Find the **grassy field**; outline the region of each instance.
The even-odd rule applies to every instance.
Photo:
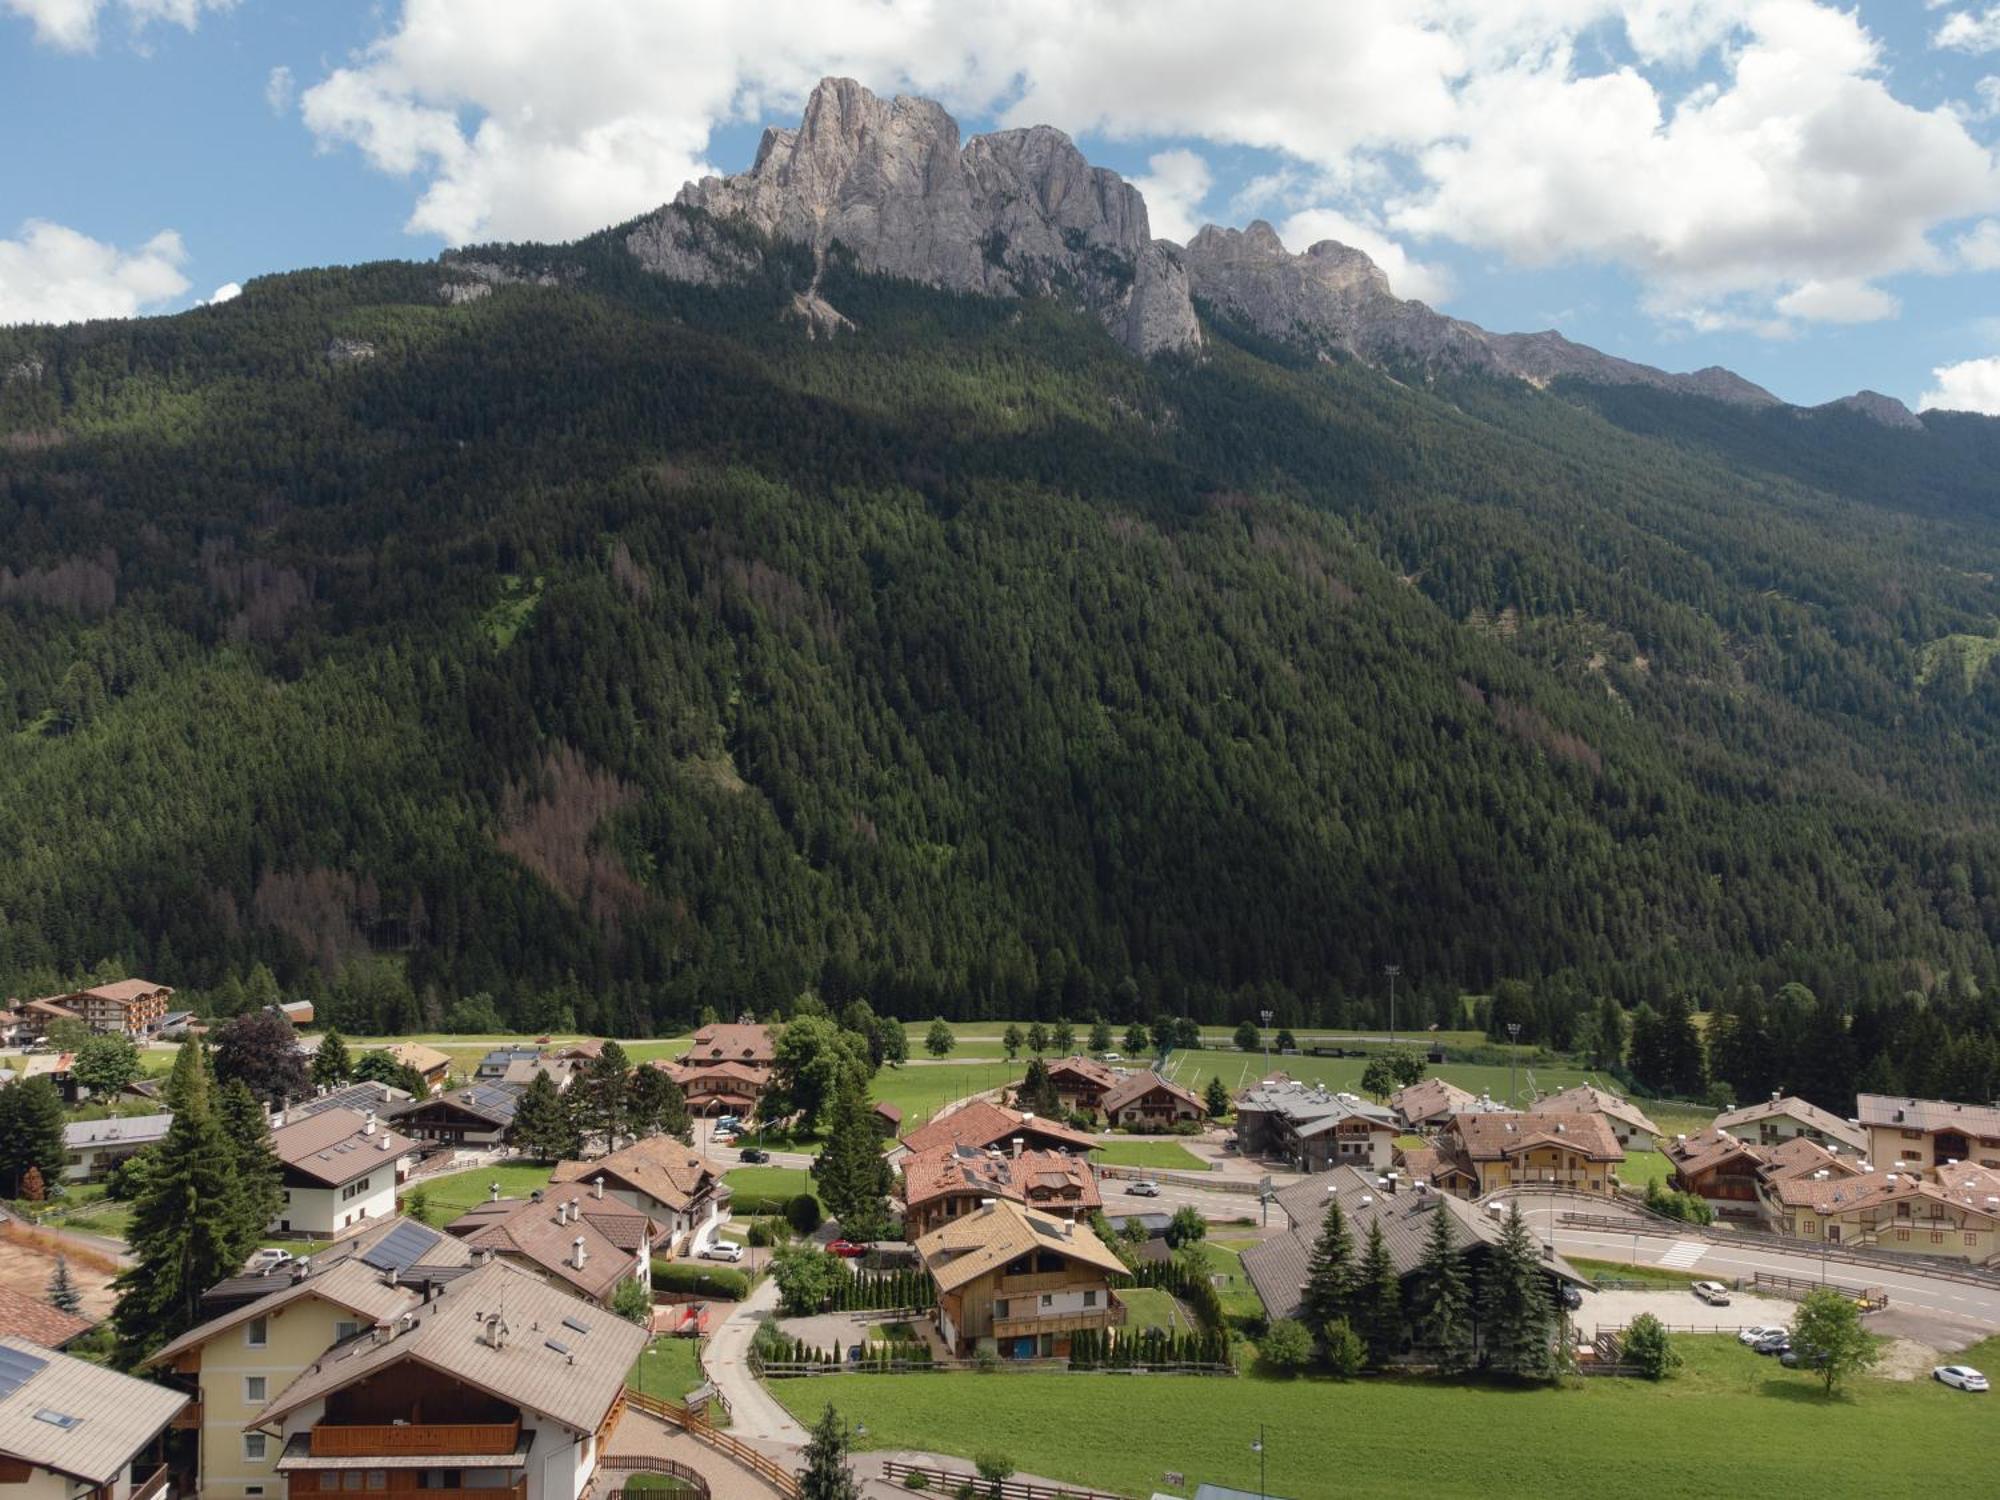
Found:
[[[1117,1296],[1128,1308],[1127,1330],[1134,1331],[1146,1328],[1158,1328],[1176,1332],[1192,1331],[1193,1325],[1187,1313],[1172,1295],[1158,1288],[1130,1287],[1118,1290]]]
[[[902,1111],[904,1134],[926,1122],[943,1105],[966,1096],[1019,1082],[1026,1064],[1001,1061],[884,1067],[875,1076],[870,1089],[875,1102],[892,1104]]]
[[[1209,1164],[1177,1142],[1166,1140],[1120,1139],[1105,1144],[1092,1152],[1092,1159],[1101,1164],[1117,1165],[1166,1170],[1205,1172],[1209,1170]]]
[[[1618,1165],[1618,1176],[1621,1182],[1643,1189],[1648,1182],[1658,1180],[1664,1187],[1672,1170],[1672,1164],[1664,1154],[1656,1151],[1628,1150],[1626,1157]]]
[[[739,1199],[765,1198],[779,1203],[812,1190],[811,1179],[806,1169],[752,1166],[733,1169],[724,1174],[724,1182]]]
[[[653,1398],[679,1402],[705,1381],[698,1362],[699,1340],[691,1338],[663,1337],[654,1340],[643,1352],[627,1379],[627,1386]],[[719,1400],[709,1404],[708,1413],[712,1425],[725,1428],[729,1425],[727,1412]]]
[[[1965,1493],[1991,1444],[1991,1401],[1927,1382],[1859,1381],[1851,1393],[1827,1401],[1809,1378],[1774,1367],[1726,1337],[1677,1339],[1688,1366],[1666,1384],[1604,1378],[1554,1390],[1387,1380],[1335,1382],[1091,1375],[857,1376],[773,1385],[772,1394],[809,1422],[830,1399],[844,1418],[867,1424],[866,1447],[1002,1453],[1024,1472],[1141,1495],[1162,1489],[1165,1470],[1184,1473],[1183,1494],[1202,1481],[1257,1492],[1260,1465],[1251,1445],[1264,1427],[1269,1494],[1307,1500],[1359,1494],[1420,1500],[1529,1494],[1631,1494],[1654,1500],[1708,1500],[1718,1494],[1831,1497]],[[1968,1350],[1967,1361],[1990,1370],[2000,1359],[2000,1339]]]
[[[1662,1287],[1681,1288],[1705,1278],[1699,1273],[1678,1271],[1653,1266],[1575,1257],[1564,1257],[1571,1266],[1586,1276],[1603,1276],[1641,1282]]]
[[[441,1226],[476,1204],[486,1202],[490,1196],[489,1185],[497,1180],[501,1184],[501,1197],[514,1198],[528,1197],[535,1189],[547,1187],[551,1170],[547,1165],[503,1163],[418,1182],[412,1186],[423,1191],[426,1204],[424,1219],[433,1226]]]
[[[1218,1075],[1232,1092],[1255,1081],[1264,1072],[1264,1053],[1176,1051],[1167,1064],[1174,1081],[1201,1093],[1210,1077]],[[1271,1055],[1270,1069],[1337,1090],[1359,1093],[1366,1058],[1282,1057]],[[1426,1070],[1477,1094],[1488,1093],[1498,1101],[1507,1098],[1511,1070],[1505,1066],[1447,1063]],[[1597,1076],[1575,1068],[1522,1066],[1512,1071],[1514,1087],[1521,1103],[1526,1103],[1531,1083],[1542,1093],[1555,1092]]]
[[[1265,1316],[1263,1304],[1242,1268],[1241,1253],[1261,1242],[1257,1239],[1244,1237],[1232,1238],[1208,1238],[1202,1242],[1213,1262],[1216,1274],[1227,1277],[1226,1284],[1217,1289],[1225,1316],[1231,1318],[1255,1319]]]

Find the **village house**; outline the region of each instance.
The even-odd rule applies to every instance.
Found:
[[[282,1167],[284,1202],[270,1227],[272,1233],[334,1239],[395,1213],[396,1188],[407,1173],[409,1156],[417,1149],[414,1141],[379,1123],[375,1116],[350,1109],[329,1109],[301,1121],[274,1124],[270,1141]]]
[[[1543,1113],[1515,1115],[1456,1115],[1435,1140],[1438,1164],[1434,1180],[1438,1187],[1462,1196],[1479,1197],[1498,1189],[1527,1183],[1559,1185],[1609,1196],[1618,1192],[1617,1165],[1626,1155],[1604,1115]]]
[[[1099,1114],[1104,1094],[1117,1083],[1119,1075],[1113,1068],[1089,1058],[1075,1055],[1047,1063],[1046,1068],[1055,1092],[1066,1110],[1076,1113],[1094,1115]]]
[[[1429,1077],[1397,1090],[1388,1097],[1388,1105],[1406,1130],[1416,1132],[1427,1131],[1442,1124],[1455,1114],[1473,1112],[1482,1106],[1478,1096],[1441,1078]]]
[[[475,1067],[475,1080],[487,1082],[498,1082],[505,1076],[510,1066],[517,1062],[533,1063],[542,1056],[541,1049],[533,1046],[511,1046],[492,1049],[486,1054]]]
[[[1102,1094],[1100,1106],[1107,1126],[1137,1130],[1162,1130],[1178,1124],[1197,1123],[1206,1116],[1206,1110],[1201,1097],[1147,1069],[1124,1075]]]
[[[427,1285],[466,1272],[473,1253],[458,1240],[409,1219],[390,1219],[301,1261],[261,1274],[236,1276],[208,1290],[201,1305],[206,1320],[150,1356],[142,1366],[179,1382],[198,1397],[185,1424],[198,1429],[198,1468],[202,1500],[280,1500],[286,1483],[275,1471],[276,1444],[245,1432],[266,1404],[330,1349],[419,1305]]]
[[[415,1042],[402,1042],[387,1049],[391,1057],[397,1062],[408,1067],[420,1075],[429,1091],[436,1092],[444,1087],[450,1074],[452,1062],[450,1055],[436,1048]]]
[[[1083,1223],[1042,1214],[1005,1199],[994,1199],[974,1213],[951,1220],[917,1240],[915,1250],[934,1287],[936,1327],[946,1347],[957,1356],[990,1351],[1004,1358],[1067,1357],[1074,1332],[1122,1326],[1128,1310],[1112,1289],[1109,1278],[1124,1273],[1123,1262]]]
[[[22,1500],[150,1500],[167,1492],[170,1475],[163,1461],[162,1435],[188,1402],[183,1393],[120,1373],[17,1336],[0,1336],[0,1481]]]
[[[1103,1206],[1095,1172],[1083,1157],[1061,1152],[1018,1150],[997,1157],[969,1147],[948,1147],[902,1158],[900,1195],[906,1207],[905,1238],[915,1239],[953,1218],[977,1211],[983,1201],[999,1198],[1023,1204],[1039,1212],[1068,1219],[1085,1218]]]
[[[400,1130],[416,1140],[446,1144],[457,1147],[490,1148],[505,1143],[520,1101],[520,1091],[515,1088],[476,1083],[423,1099],[413,1099],[384,1111]]]
[[[1958,1160],[2000,1170],[2000,1108],[1936,1100],[1864,1094],[1857,1099],[1858,1124],[1869,1133],[1868,1159],[1879,1169],[1907,1166],[1933,1168]]]
[[[1288,1229],[1242,1252],[1242,1266],[1271,1318],[1299,1318],[1313,1251],[1331,1202],[1338,1200],[1356,1245],[1366,1244],[1373,1226],[1380,1223],[1384,1242],[1407,1297],[1411,1298],[1434,1216],[1443,1215],[1453,1244],[1466,1263],[1473,1285],[1472,1308],[1478,1307],[1477,1284],[1487,1255],[1501,1237],[1503,1223],[1466,1201],[1390,1175],[1379,1176],[1351,1167],[1341,1167],[1307,1178],[1276,1196]],[[1558,1256],[1548,1256],[1543,1263],[1551,1279],[1589,1288],[1590,1282]]]
[[[45,1032],[49,1021],[66,1018],[81,1019],[93,1032],[125,1035],[140,1040],[154,1035],[169,1012],[173,989],[144,979],[127,979],[29,1002],[22,1010],[24,1020],[39,1032]]]
[[[1246,1090],[1236,1101],[1237,1131],[1240,1151],[1247,1156],[1282,1159],[1301,1172],[1318,1172],[1343,1164],[1379,1171],[1390,1166],[1401,1123],[1392,1111],[1348,1093],[1337,1093],[1278,1075]]]
[[[1980,1266],[2000,1264],[2000,1172],[1966,1163],[1939,1168],[1933,1177],[1911,1169],[1841,1176],[1820,1173],[1773,1182],[1769,1191],[1770,1228],[1782,1233],[1835,1246],[1964,1259]]]
[[[1713,1122],[1714,1128],[1728,1131],[1739,1139],[1753,1141],[1761,1145],[1778,1145],[1793,1138],[1803,1138],[1828,1150],[1862,1156],[1868,1153],[1868,1134],[1863,1128],[1796,1096],[1782,1096],[1774,1091],[1765,1102],[1721,1113]]]
[[[959,1147],[1005,1155],[1018,1139],[1023,1149],[1086,1154],[1099,1145],[1095,1137],[1048,1118],[1010,1109],[982,1100],[977,1100],[940,1115],[906,1136],[890,1154],[891,1167],[898,1167],[906,1156]]]
[[[164,1139],[174,1119],[170,1113],[67,1123],[63,1129],[65,1153],[64,1180],[71,1182],[95,1182],[107,1176],[117,1165]]]
[[[489,1202],[473,1207],[447,1225],[446,1230],[476,1252],[487,1252],[597,1305],[609,1308],[620,1283],[635,1278],[650,1284],[650,1266],[655,1226],[646,1214],[604,1194],[602,1181],[587,1188],[537,1190],[531,1199],[500,1199],[496,1184]]]
[[[504,1500],[576,1500],[595,1491],[605,1445],[625,1411],[625,1381],[649,1339],[648,1331],[502,1262],[493,1262],[438,1286],[426,1299],[322,1355],[254,1414],[242,1435],[247,1445],[260,1437],[290,1500],[372,1490],[450,1500],[472,1493]]]
[[[1652,1120],[1628,1100],[1586,1083],[1540,1098],[1529,1106],[1530,1114],[1594,1114],[1602,1117],[1622,1148],[1651,1150],[1660,1131]]]
[[[735,1061],[676,1063],[656,1060],[650,1065],[664,1073],[680,1087],[691,1115],[699,1117],[719,1117],[734,1115],[740,1119],[749,1119],[769,1083],[770,1070]]]
[[[295,1122],[332,1109],[345,1109],[387,1117],[413,1102],[415,1097],[407,1091],[373,1080],[361,1080],[356,1082],[319,1089],[312,1096],[286,1103],[282,1112],[284,1121]]]
[[[1713,1128],[1692,1136],[1677,1135],[1663,1151],[1671,1164],[1670,1187],[1700,1197],[1718,1215],[1741,1218],[1761,1217],[1760,1191],[1769,1151],[1761,1145],[1739,1139],[1729,1131]]]
[[[729,1191],[721,1167],[669,1135],[646,1137],[604,1157],[589,1161],[563,1161],[552,1172],[550,1191],[572,1184],[587,1184],[595,1197],[600,1191],[646,1215],[659,1226],[668,1255],[699,1254],[728,1215]]]

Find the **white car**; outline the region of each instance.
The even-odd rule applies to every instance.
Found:
[[[734,1263],[742,1260],[745,1254],[742,1245],[718,1239],[701,1252],[701,1258]]]
[[[1789,1330],[1783,1325],[1753,1325],[1742,1328],[1738,1333],[1739,1343],[1749,1346],[1768,1336],[1787,1333]]]
[[[1969,1392],[1986,1392],[1989,1388],[1988,1380],[1982,1373],[1972,1367],[1960,1365],[1947,1365],[1934,1368],[1933,1377],[1942,1383]]]
[[[1126,1190],[1130,1195],[1146,1197],[1158,1197],[1162,1193],[1159,1184],[1152,1181],[1134,1181]]]
[[[1690,1288],[1694,1295],[1711,1306],[1726,1306],[1730,1304],[1730,1291],[1723,1283],[1707,1280],[1694,1282]]]
[[[252,1274],[261,1274],[275,1270],[290,1263],[294,1258],[292,1251],[276,1247],[266,1247],[258,1250],[249,1258],[245,1268],[246,1272]]]

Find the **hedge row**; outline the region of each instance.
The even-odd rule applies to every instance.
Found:
[[[1073,1334],[1069,1366],[1073,1369],[1128,1369],[1158,1366],[1209,1365],[1234,1369],[1233,1351],[1230,1336],[1222,1331],[1170,1332],[1156,1327],[1137,1330],[1081,1330]]]
[[[729,1300],[740,1300],[747,1296],[751,1285],[750,1277],[742,1271],[693,1261],[671,1261],[655,1258],[650,1265],[653,1290],[657,1292],[680,1292]]]

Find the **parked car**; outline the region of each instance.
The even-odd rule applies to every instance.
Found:
[[[843,1258],[858,1258],[866,1254],[865,1247],[844,1238],[833,1240],[826,1246],[827,1250],[830,1254]]]
[[[1108,1063],[1117,1063],[1123,1060],[1121,1056],[1118,1052],[1106,1052],[1101,1055],[1101,1061]]]
[[[1783,1332],[1775,1334],[1768,1335],[1751,1346],[1755,1353],[1766,1356],[1781,1355],[1792,1348],[1789,1334]]]
[[[1726,1306],[1730,1304],[1730,1291],[1724,1284],[1716,1281],[1708,1280],[1694,1282],[1690,1289],[1699,1299],[1712,1306]]]
[[[768,1163],[771,1158],[769,1152],[761,1148],[753,1147],[745,1147],[739,1151],[739,1160],[746,1163]]]
[[[1150,1180],[1134,1181],[1126,1187],[1126,1192],[1131,1195],[1145,1197],[1157,1197],[1161,1195],[1161,1190],[1158,1183]]]
[[[1770,1336],[1787,1334],[1788,1329],[1778,1325],[1758,1325],[1754,1324],[1742,1328],[1738,1335],[1739,1343],[1746,1345],[1753,1345],[1762,1339]]]
[[[718,1130],[727,1128],[734,1129],[741,1125],[741,1118],[733,1114],[728,1114],[715,1118],[714,1128]]]
[[[289,1264],[294,1258],[292,1251],[276,1247],[264,1247],[253,1253],[246,1264],[245,1271],[252,1274],[263,1274]]]
[[[711,1260],[735,1263],[744,1259],[744,1250],[741,1245],[731,1242],[717,1239],[701,1252],[701,1258]]]
[[[1581,1291],[1574,1284],[1564,1283],[1559,1287],[1558,1296],[1561,1304],[1565,1309],[1574,1310],[1580,1309],[1582,1305]]]
[[[1987,1377],[1972,1367],[1960,1365],[1947,1365],[1934,1368],[1933,1377],[1942,1383],[1969,1392],[1986,1392],[1989,1388]]]
[[[1824,1366],[1827,1357],[1824,1352],[1816,1350],[1809,1352],[1788,1345],[1779,1356],[1780,1364],[1787,1368],[1798,1368],[1802,1367],[1819,1368]]]

